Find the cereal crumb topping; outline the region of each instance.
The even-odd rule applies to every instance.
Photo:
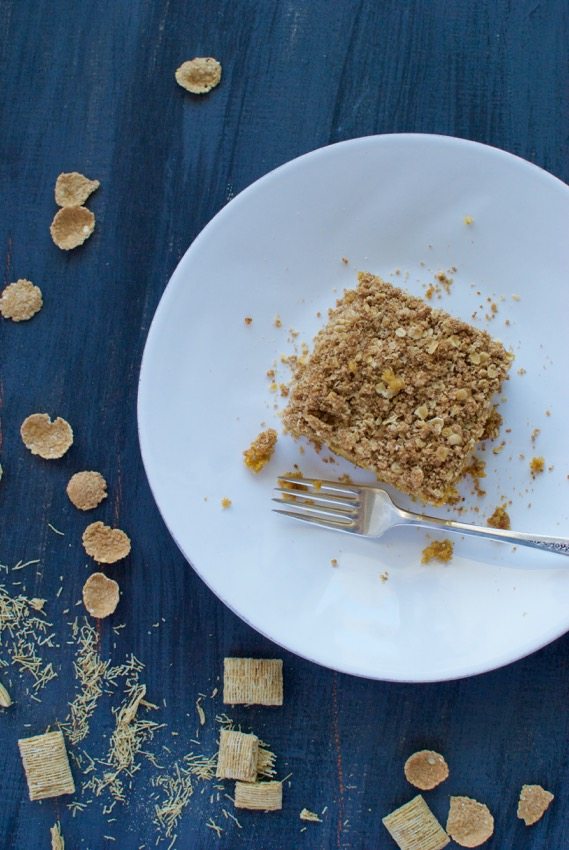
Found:
[[[539,474],[543,473],[545,466],[545,459],[541,456],[536,456],[531,459],[530,464],[530,471],[533,478],[535,478]]]
[[[222,68],[220,63],[215,59],[211,57],[197,57],[193,59],[185,62],[176,70],[175,75],[176,80],[181,87],[194,94],[203,94],[207,93],[217,86],[221,82]]]
[[[360,272],[357,289],[347,290],[330,312],[328,324],[317,333],[311,356],[297,363],[283,423],[293,437],[304,437],[315,443],[326,443],[333,452],[376,474],[378,479],[432,504],[444,504],[454,497],[456,483],[461,477],[477,442],[482,438],[490,416],[494,420],[492,398],[500,389],[513,357],[489,335],[441,311],[370,274]]]
[[[54,243],[62,250],[71,250],[83,244],[93,233],[95,226],[95,216],[90,210],[82,206],[74,206],[61,208],[55,215],[50,227],[50,232]]]
[[[267,464],[270,460],[273,454],[277,442],[278,436],[275,429],[269,428],[258,435],[247,450],[243,451],[244,463],[252,472],[259,473]]]
[[[43,307],[43,302],[41,289],[30,281],[26,279],[20,279],[13,283],[9,284],[3,291],[0,297],[0,313],[6,319],[10,319],[16,322],[26,321],[32,318]]]
[[[525,822],[526,826],[532,825],[539,821],[554,799],[554,795],[539,785],[523,785],[518,802],[517,816]]]
[[[131,552],[131,542],[126,533],[117,528],[112,528],[99,521],[88,525],[82,536],[82,540],[85,551],[99,563],[114,563],[124,558]]]
[[[115,611],[119,601],[119,586],[117,582],[108,578],[102,572],[97,572],[88,577],[84,585],[82,593],[84,605],[88,612],[94,617],[100,619],[107,617]]]
[[[37,413],[29,416],[25,419],[20,428],[20,434],[25,446],[34,454],[46,459],[59,459],[67,452],[73,442],[73,432],[71,427],[65,419],[58,417],[53,421],[47,413]]]
[[[66,490],[68,496],[73,505],[81,510],[89,510],[95,508],[107,497],[107,484],[104,478],[99,472],[93,471],[83,471],[74,474],[69,481]]]
[[[431,790],[447,779],[449,775],[449,771],[448,766],[443,756],[434,751],[424,750],[415,753],[409,757],[405,763],[404,768],[405,777],[410,784],[421,790]]]
[[[489,839],[494,831],[494,819],[487,806],[473,799],[462,796],[450,796],[450,808],[446,827],[446,831],[454,841],[464,847],[470,848],[477,847]]]
[[[454,549],[454,545],[451,540],[446,539],[444,540],[435,540],[423,549],[422,554],[421,563],[426,564],[430,563],[434,560],[444,563],[448,563],[452,560]]]
[[[506,505],[504,504],[497,507],[492,514],[487,520],[487,525],[497,529],[510,530],[511,528],[510,516],[506,510]]]
[[[58,206],[62,207],[69,207],[82,206],[88,198],[100,185],[99,180],[91,180],[80,173],[76,172],[70,172],[68,173],[61,173],[57,178],[55,186],[55,201]]]

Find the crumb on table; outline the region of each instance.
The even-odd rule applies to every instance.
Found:
[[[533,478],[535,478],[539,474],[543,473],[545,466],[545,459],[541,456],[536,456],[531,459],[530,464],[530,471]]]
[[[493,528],[505,530],[511,530],[511,524],[509,515],[506,509],[506,505],[502,504],[496,508],[492,514],[487,520],[487,525]]]
[[[223,510],[230,508],[232,505],[232,500],[227,497],[223,497],[221,500],[221,506]]]

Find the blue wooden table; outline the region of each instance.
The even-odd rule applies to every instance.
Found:
[[[452,767],[449,782],[428,795],[433,811],[445,822],[449,794],[466,794],[487,803],[496,817],[496,835],[486,846],[501,850],[562,850],[569,846],[569,777],[568,773],[569,637],[508,668],[468,680],[420,687],[359,680],[316,667],[274,647],[229,612],[200,581],[172,543],[150,495],[139,455],[135,408],[138,371],[148,326],[168,279],[193,238],[230,198],[275,166],[322,145],[367,134],[413,131],[456,135],[501,147],[569,179],[569,4],[564,0],[179,0],[2,0],[0,7],[2,74],[0,141],[0,211],[4,282],[27,277],[43,289],[45,307],[30,323],[1,321],[1,482],[0,583],[11,593],[44,598],[57,649],[43,648],[58,674],[33,700],[29,676],[0,666],[0,679],[13,695],[14,706],[0,712],[0,847],[13,850],[50,847],[49,828],[59,818],[68,850],[168,846],[172,843],[152,822],[162,790],[155,776],[173,773],[186,753],[214,753],[221,702],[215,695],[225,654],[284,657],[287,700],[281,710],[235,708],[231,719],[263,737],[277,754],[278,777],[286,776],[283,811],[272,814],[239,813],[240,828],[222,810],[234,812],[223,791],[199,780],[174,832],[177,848],[249,847],[265,850],[394,848],[380,818],[412,796],[400,766],[413,750],[429,746],[444,753]],[[94,518],[125,529],[134,541],[131,557],[108,572],[119,579],[123,595],[117,612],[97,628],[101,657],[118,666],[133,652],[145,668],[137,674],[158,710],[144,709],[161,727],[144,747],[123,805],[79,788],[87,777],[72,760],[81,806],[69,808],[72,797],[29,803],[16,741],[64,721],[77,687],[73,666],[77,650],[68,624],[82,615],[81,588],[92,567],[81,546],[81,531]],[[64,254],[50,241],[54,180],[61,171],[78,170],[102,182],[89,204],[98,219],[95,234],[82,248]],[[29,413],[44,411],[67,418],[75,430],[75,444],[60,462],[33,457],[21,444],[18,426]],[[195,55],[218,57],[224,67],[221,86],[202,99],[186,94],[174,81],[174,69]],[[90,516],[73,509],[64,491],[68,478],[77,469],[100,469],[109,483],[109,498]],[[76,748],[104,760],[125,684],[100,699],[88,737]],[[528,830],[515,816],[517,793],[524,782],[541,783],[557,795],[542,823]],[[298,820],[303,806],[322,814],[319,825]],[[195,705],[200,693],[207,723],[199,727]],[[0,658],[8,659],[10,640],[4,635]],[[39,561],[14,572],[16,563]]]

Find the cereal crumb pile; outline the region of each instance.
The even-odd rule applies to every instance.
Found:
[[[454,549],[454,545],[451,540],[446,539],[444,540],[435,540],[423,549],[422,553],[421,564],[427,564],[435,560],[442,563],[448,563],[452,560]]]

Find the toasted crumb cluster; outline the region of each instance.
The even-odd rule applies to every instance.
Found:
[[[446,828],[448,835],[459,845],[469,848],[478,847],[490,838],[494,831],[494,819],[487,806],[470,798],[462,796],[451,796],[449,813]]]
[[[64,738],[60,730],[32,737],[18,740],[18,745],[27,781],[30,801],[38,800],[75,793],[75,787],[69,764]]]
[[[415,753],[409,757],[405,763],[404,768],[405,777],[410,784],[421,790],[431,790],[447,779],[449,775],[449,768],[443,756],[434,751],[423,750]]]
[[[422,796],[418,795],[410,801],[382,819],[384,825],[398,846],[402,850],[441,850],[450,843],[449,838],[433,814]]]
[[[93,233],[95,226],[95,216],[90,210],[82,206],[64,207],[57,212],[50,227],[50,232],[54,243],[62,250],[71,250],[83,244]]]
[[[518,818],[523,820],[526,826],[532,825],[539,821],[554,799],[554,795],[539,785],[524,785],[521,790],[518,804],[517,813]]]
[[[175,75],[176,80],[181,87],[194,94],[203,94],[209,92],[221,82],[222,66],[216,59],[209,57],[197,57],[193,59],[185,62],[176,70]]]
[[[288,406],[283,415],[283,423],[294,437],[305,437],[317,444],[326,443],[331,450],[361,467],[374,471],[379,479],[430,503],[439,504],[450,501],[476,444],[482,437],[493,409],[492,398],[499,391],[514,357],[489,335],[366,273],[360,273],[357,289],[347,291],[330,312],[328,324],[316,335],[312,356],[297,365]]]
[[[427,564],[435,560],[442,563],[449,563],[452,559],[454,551],[454,545],[451,540],[446,539],[444,540],[435,540],[423,549],[422,553],[421,564]]]
[[[119,586],[117,582],[108,578],[103,573],[98,572],[91,574],[84,585],[82,594],[85,607],[90,614],[94,617],[100,619],[104,618],[110,615],[115,611],[119,601]]]
[[[234,779],[253,783],[257,777],[257,767],[259,752],[259,740],[256,735],[243,733],[239,731],[222,729],[220,733],[219,750],[216,772],[216,777],[223,779]]]
[[[282,783],[279,781],[257,782],[252,783],[237,781],[235,785],[235,795],[234,797],[235,807],[245,809],[261,811],[276,811],[282,809]]]
[[[71,427],[65,419],[58,417],[53,421],[47,413],[37,413],[29,416],[24,420],[20,428],[21,437],[24,444],[32,453],[46,459],[59,459],[68,451],[73,442],[73,432]]]
[[[269,428],[258,435],[247,450],[243,451],[244,461],[245,465],[252,471],[256,473],[260,472],[267,464],[270,460],[273,454],[277,442],[278,436],[276,430]]]
[[[545,459],[541,456],[536,456],[531,459],[530,464],[530,471],[533,478],[535,478],[539,474],[543,473],[545,466]]]
[[[83,533],[82,540],[85,551],[99,563],[114,563],[124,558],[131,552],[131,542],[126,533],[117,528],[112,528],[99,521],[89,524]]]
[[[504,504],[497,507],[492,514],[487,520],[488,526],[498,529],[508,530],[511,529],[511,524],[509,515],[506,509],[506,505]]]
[[[43,307],[43,301],[41,289],[30,281],[26,279],[20,279],[13,283],[9,284],[3,291],[0,297],[0,314],[6,319],[10,319],[15,322],[26,321],[32,318]]]
[[[253,704],[271,706],[279,706],[283,704],[283,686],[282,659],[272,659],[233,658],[226,657],[224,661],[224,674],[223,703],[228,704]]]
[[[63,207],[71,207],[82,206],[88,198],[100,185],[99,180],[91,180],[80,173],[76,172],[70,172],[68,173],[61,173],[56,180],[55,189],[55,201],[58,206]]]
[[[82,511],[90,510],[98,506],[107,496],[107,484],[105,479],[99,472],[93,471],[83,471],[74,474],[69,481],[66,490],[68,496],[73,505]]]

